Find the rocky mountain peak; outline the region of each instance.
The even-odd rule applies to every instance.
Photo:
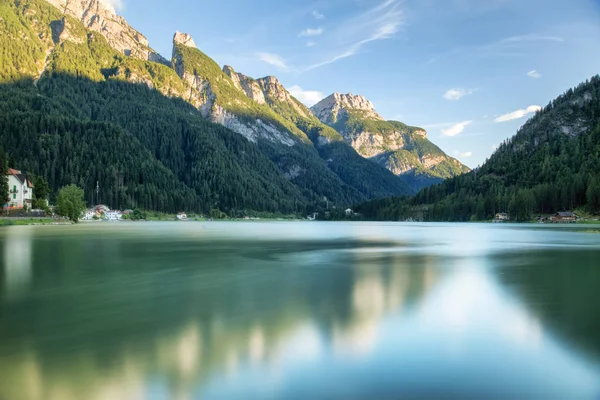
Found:
[[[196,45],[191,35],[177,31],[174,36],[173,40],[174,44],[180,44],[189,47],[196,48]]]
[[[168,61],[159,54],[150,48],[146,37],[131,27],[123,17],[117,15],[114,9],[110,4],[100,0],[45,0],[64,13],[80,21],[89,29],[101,33],[113,48],[125,55],[145,60],[159,62],[168,64]]]
[[[322,100],[310,109],[323,122],[327,124],[335,124],[339,118],[344,116],[351,111],[360,111],[363,113],[363,117],[368,119],[383,120],[383,118],[376,112],[372,103],[364,97],[359,95],[355,95],[351,93],[343,94],[337,92]]]

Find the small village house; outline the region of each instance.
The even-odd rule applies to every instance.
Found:
[[[497,223],[498,222],[509,222],[510,220],[510,219],[507,213],[497,213],[493,222]]]
[[[95,216],[96,217],[98,218],[100,216],[97,216],[95,209],[87,209],[84,213],[81,219],[84,220],[93,220]]]
[[[551,218],[551,222],[556,223],[576,223],[578,219],[577,215],[571,212],[558,212],[552,217]]]
[[[104,219],[108,221],[118,221],[122,219],[122,212],[117,210],[111,210],[109,211],[105,211],[104,214]]]
[[[8,176],[9,196],[8,203],[4,206],[10,209],[21,209],[26,207],[31,209],[32,205],[33,191],[33,184],[25,174],[18,170],[12,169],[8,169]]]

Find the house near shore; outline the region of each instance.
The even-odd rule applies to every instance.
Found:
[[[117,210],[109,210],[111,211],[106,211],[104,214],[104,219],[108,221],[118,221],[122,219],[122,212]]]
[[[188,220],[188,219],[187,215],[183,212],[181,212],[177,214],[177,219],[180,220]]]
[[[550,222],[557,223],[576,223],[578,219],[578,216],[572,212],[559,212],[550,218]]]
[[[495,223],[509,222],[510,220],[509,215],[506,213],[498,213],[495,215],[495,219],[492,221]]]
[[[22,209],[26,207],[31,209],[32,205],[33,191],[33,184],[27,176],[27,175],[18,170],[12,169],[8,169],[8,179],[9,197],[8,202],[3,207],[10,209]]]
[[[81,218],[81,220],[92,220],[95,218],[99,218],[99,214],[98,216],[95,209],[87,209],[83,214],[83,215]]]

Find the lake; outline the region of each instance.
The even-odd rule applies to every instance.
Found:
[[[143,223],[83,223],[76,226],[5,227],[0,232],[0,400],[137,399],[354,399],[371,398],[600,399],[600,234],[587,232],[598,227],[533,225],[282,222],[151,222]]]

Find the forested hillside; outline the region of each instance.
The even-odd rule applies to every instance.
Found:
[[[384,220],[419,219],[430,221],[463,221],[492,219],[495,213],[508,212],[512,220],[527,221],[535,214],[548,213],[585,207],[589,212],[600,213],[600,77],[596,76],[555,99],[520,128],[516,135],[503,143],[484,165],[471,173],[454,178],[421,191],[414,198],[392,198],[365,203],[358,208],[367,218]]]
[[[214,80],[219,102],[238,117],[250,119],[260,126],[271,123],[262,132],[272,132],[272,125],[291,136],[282,143],[259,135],[251,140],[239,133],[208,120],[202,109],[202,94],[178,74],[177,67],[126,56],[113,49],[102,34],[87,30],[79,21],[62,13],[44,0],[0,1],[0,134],[4,149],[17,161],[19,169],[45,177],[55,193],[60,186],[76,183],[85,189],[88,203],[95,200],[96,182],[100,188],[99,200],[118,208],[138,207],[162,211],[207,211],[215,207],[226,211],[247,210],[306,213],[332,202],[341,207],[371,198],[409,192],[407,187],[390,173],[346,148],[338,152],[332,146],[328,154],[320,154],[306,135],[293,121],[282,117],[266,105],[255,104],[229,87],[228,78],[213,61],[195,49],[181,48],[183,68],[204,83]]]

